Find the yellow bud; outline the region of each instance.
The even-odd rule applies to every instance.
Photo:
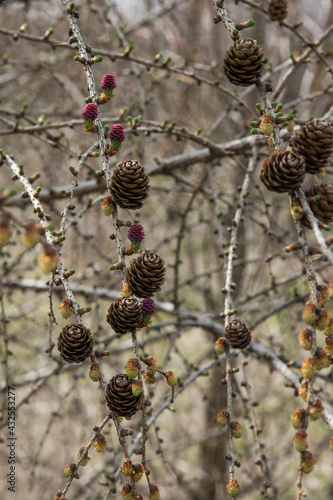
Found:
[[[299,394],[305,402],[307,400],[308,392],[308,381],[303,379],[301,383],[301,386],[298,392],[299,392]]]
[[[321,347],[317,347],[315,353],[314,359],[316,370],[320,371],[321,370],[325,368],[328,368],[331,364],[331,362],[327,355],[325,350]]]
[[[0,246],[5,246],[10,240],[12,236],[12,232],[13,232],[9,225],[8,221],[4,219],[0,219]]]
[[[314,398],[311,404],[309,411],[309,416],[310,420],[314,421],[317,420],[322,417],[324,409],[321,400],[318,398]]]
[[[324,347],[325,351],[329,358],[332,358],[333,356],[333,335],[326,337],[326,343]]]
[[[235,498],[238,494],[240,490],[239,484],[238,483],[235,479],[231,479],[226,488],[229,494],[232,498]]]
[[[266,114],[264,114],[261,120],[259,128],[260,133],[264,135],[269,136],[272,134],[274,127],[273,128],[272,118],[270,115]]]
[[[123,463],[122,472],[123,473],[125,477],[130,477],[133,471],[133,467],[132,463],[130,459],[126,459]]]
[[[301,453],[307,450],[308,446],[307,441],[307,435],[305,431],[304,430],[300,430],[298,431],[297,431],[293,440],[294,445],[296,450],[297,451]]]
[[[302,453],[301,470],[304,474],[308,474],[312,472],[314,468],[314,466],[316,462],[311,452],[307,451],[306,451]]]
[[[306,304],[306,306],[303,312],[303,319],[306,324],[310,326],[314,324],[317,318],[316,311],[316,306],[309,300]]]
[[[325,336],[329,336],[333,334],[333,319],[331,316],[329,322],[324,331]]]
[[[304,410],[302,408],[298,407],[293,412],[291,416],[291,422],[292,426],[296,429],[302,429],[305,416]]]
[[[57,265],[58,261],[58,257],[56,251],[54,247],[50,245],[46,245],[43,250],[42,254],[41,254],[37,257],[39,268],[40,268],[42,272],[46,274],[54,271]]]
[[[216,416],[218,426],[222,428],[226,426],[228,423],[228,418],[229,414],[227,410],[223,410],[218,413],[217,418]]]
[[[91,459],[88,455],[88,453],[86,452],[84,457],[80,463],[80,467],[81,465],[82,467],[86,466]],[[83,453],[85,448],[83,446],[79,451],[77,455],[79,461]]]
[[[243,428],[241,424],[237,421],[233,421],[231,425],[231,429],[232,435],[235,439],[241,438],[243,433]]]
[[[175,374],[171,371],[167,371],[166,374],[166,381],[167,385],[172,386],[170,387],[175,387],[177,384],[177,378]]]
[[[308,329],[303,329],[300,333],[298,337],[301,347],[305,350],[311,350],[311,348],[312,342],[311,344],[312,336],[312,332],[311,330],[307,328]]]
[[[100,369],[98,364],[94,363],[90,366],[89,375],[90,379],[94,382],[98,382],[100,378],[101,374]]]
[[[109,216],[113,214],[114,213],[115,205],[111,196],[109,195],[105,197],[102,202],[101,205],[102,210],[105,216]]]
[[[67,478],[71,477],[75,471],[76,469],[76,467],[74,463],[70,463],[66,465],[64,469],[64,476]]]
[[[106,441],[104,435],[100,434],[96,437],[96,441],[93,444],[94,448],[97,453],[101,453],[106,446]]]
[[[31,220],[24,223],[25,232],[21,235],[21,240],[26,246],[30,247],[34,247],[37,243],[39,240],[40,236],[43,231],[33,220]]]
[[[308,357],[304,360],[301,370],[303,378],[308,379],[306,380],[311,380],[314,376],[316,372],[316,369],[315,364],[313,358],[309,357]]]
[[[224,337],[220,337],[215,343],[215,351],[217,355],[220,355],[224,353],[225,351],[225,341]]]
[[[59,310],[61,314],[64,319],[68,319],[71,315],[73,311],[70,300],[66,298],[66,299],[63,300],[59,307]]]
[[[152,385],[156,383],[156,379],[154,375],[147,373],[144,376],[144,377],[148,384]]]
[[[316,328],[321,331],[324,331],[328,326],[330,322],[330,316],[328,312],[325,308],[320,308],[317,312],[318,318],[316,324]]]
[[[149,500],[158,500],[160,499],[160,495],[159,493],[160,489],[156,486],[158,485],[151,484],[149,488]]]

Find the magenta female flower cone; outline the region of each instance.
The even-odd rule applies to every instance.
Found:
[[[96,104],[92,103],[87,103],[84,107],[82,111],[82,116],[85,130],[86,129],[92,128],[94,120],[98,117],[98,109]]]
[[[143,326],[147,326],[151,323],[152,319],[152,315],[153,315],[156,309],[155,301],[151,298],[149,297],[142,300],[141,304],[141,308],[143,319]]]
[[[123,125],[119,124],[114,124],[111,129],[108,136],[111,140],[111,145],[114,151],[120,151],[122,144],[122,143],[125,139],[125,131]]]
[[[144,239],[145,235],[143,226],[139,224],[133,224],[129,229],[128,234],[128,238],[129,238],[131,242],[131,246],[134,251],[138,251],[141,247],[141,241]]]
[[[104,75],[101,81],[101,87],[103,90],[103,92],[100,97],[100,104],[104,104],[112,100],[114,96],[113,90],[116,88],[116,80],[114,76],[110,74],[105,74],[107,75]]]

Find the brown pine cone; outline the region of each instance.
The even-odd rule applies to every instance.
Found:
[[[249,86],[256,83],[256,81],[260,79],[264,66],[263,62],[264,58],[260,47],[255,40],[249,39],[241,39],[235,41],[233,46],[230,47],[225,57],[223,71],[231,83],[238,86]]]
[[[138,405],[140,400],[140,396],[134,396],[132,392],[132,381],[124,374],[118,374],[111,379],[108,384],[106,390],[106,400],[108,408],[118,416],[127,418],[131,418],[138,410]]]
[[[330,224],[333,220],[333,184],[329,183],[324,183],[320,184],[315,184],[307,190],[305,191],[305,195],[312,211],[315,217],[323,224]],[[302,217],[302,222],[307,228],[311,229],[311,225],[306,217]],[[320,198],[317,202],[313,198],[319,194]]]
[[[123,335],[130,331],[135,330],[142,321],[141,305],[136,298],[132,297],[121,297],[114,302],[110,305],[106,319],[115,332]]]
[[[272,21],[280,21],[284,19],[287,15],[287,0],[269,0],[268,5],[268,12],[269,16]]]
[[[57,344],[58,350],[63,360],[69,363],[80,363],[86,360],[91,355],[94,342],[92,337],[91,330],[78,323],[74,323],[65,326],[59,334]]]
[[[114,202],[122,208],[132,209],[133,210],[141,208],[143,204],[142,201],[148,197],[149,185],[149,179],[144,168],[138,161],[134,161],[128,160],[129,161],[124,161],[118,164],[116,169],[113,172],[111,179],[110,194],[112,195]]]
[[[243,321],[235,319],[228,323],[225,329],[225,337],[228,341],[231,347],[234,348],[243,349],[249,345],[251,341],[251,332],[247,325]]]
[[[281,151],[275,151],[264,161],[260,176],[260,179],[270,191],[283,192],[290,192],[295,190],[300,186],[304,179],[306,173],[305,168],[305,163],[302,157],[296,153],[288,150],[283,150]]]
[[[309,121],[297,132],[292,135],[289,146],[304,158],[306,171],[312,174],[316,174],[322,172],[322,168],[326,166],[333,151],[333,128],[328,121],[318,119],[314,119]]]
[[[130,266],[127,270],[128,281],[133,292],[137,296],[142,298],[151,297],[157,292],[160,291],[161,287],[164,282],[164,278],[166,270],[164,260],[155,253],[147,253],[142,255],[131,261]]]

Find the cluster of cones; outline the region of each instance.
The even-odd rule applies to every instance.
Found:
[[[313,119],[304,124],[299,131],[293,134],[287,149],[273,152],[263,163],[260,179],[269,190],[281,193],[285,192],[289,193],[299,189],[307,173],[314,174],[321,174],[333,152],[333,127],[327,120]],[[223,71],[230,82],[235,85],[245,87],[255,84],[260,80],[265,62],[261,49],[256,40],[240,38],[236,29],[234,44],[229,49],[225,57]],[[328,225],[333,219],[333,185],[328,183],[316,184],[306,191],[306,197],[312,211],[321,225]],[[269,0],[268,5],[268,14],[273,21],[282,21],[287,16],[287,0]],[[296,217],[301,220],[307,228],[311,227],[307,218],[303,214],[304,210],[295,210]],[[264,135],[269,135],[273,129],[273,125],[270,121],[270,133]],[[297,200],[296,205],[302,206]]]
[[[122,335],[148,325],[155,310],[155,303],[151,297],[160,290],[163,283],[166,270],[163,259],[154,252],[148,252],[140,255],[132,261],[126,271],[128,283],[124,287],[122,295],[109,306],[106,319],[115,332]],[[111,215],[113,206],[117,205],[123,208],[135,210],[141,208],[144,199],[148,197],[149,185],[149,179],[144,168],[136,161],[122,161],[114,171],[111,179],[110,194],[102,207],[103,211],[106,215]],[[57,346],[63,360],[69,363],[81,363],[92,355],[94,342],[90,330],[80,323],[74,323],[64,327],[59,336]],[[138,409],[140,398],[140,393],[133,390],[133,380],[125,374],[118,374],[109,381],[106,391],[106,401],[109,409],[121,417],[130,418]],[[140,242],[144,236],[143,227],[137,224],[130,227],[129,236],[132,246]],[[93,363],[90,373],[90,378],[95,381],[99,380],[100,374],[98,365]]]

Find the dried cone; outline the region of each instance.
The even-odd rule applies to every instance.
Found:
[[[140,303],[133,297],[121,297],[114,302],[110,305],[106,319],[114,331],[122,335],[126,334],[127,332],[135,330],[139,325],[142,320],[142,316],[141,307]]]
[[[333,220],[333,184],[327,183],[323,183],[321,184],[315,184],[307,190],[305,193],[307,200],[314,215],[322,224],[330,224]],[[302,222],[307,228],[312,229],[309,222],[305,216],[302,220]]]
[[[138,405],[140,400],[140,396],[135,396],[132,392],[132,381],[124,374],[120,374],[113,377],[108,383],[106,391],[106,400],[108,408],[118,416],[120,417],[131,418],[138,410]]]
[[[163,286],[166,269],[164,266],[164,261],[160,256],[155,253],[147,253],[142,255],[131,261],[130,266],[127,270],[128,281],[134,294],[137,296],[142,298],[151,297],[157,292],[161,290],[162,284]]]
[[[313,119],[302,126],[298,132],[293,134],[289,145],[304,158],[306,165],[306,172],[313,174],[317,174],[322,172],[322,168],[326,166],[333,151],[333,128],[328,121],[317,119]]]
[[[90,330],[81,324],[75,323],[65,326],[59,334],[57,344],[58,350],[63,360],[69,363],[80,363],[86,360],[91,355],[94,342]]]
[[[284,19],[287,15],[287,0],[269,0],[268,5],[268,12],[269,16],[272,21],[280,21]]]
[[[243,349],[249,345],[251,341],[251,332],[247,325],[243,321],[235,319],[228,324],[225,329],[225,337],[229,343],[232,348]]]
[[[255,40],[249,39],[240,39],[235,41],[233,46],[230,47],[225,57],[223,71],[231,83],[238,86],[249,86],[256,83],[260,79],[264,66],[264,58],[260,47]]]
[[[264,161],[260,176],[260,179],[270,191],[281,192],[279,193],[295,191],[300,186],[304,179],[306,171],[305,170],[305,164],[303,158],[297,154],[288,150],[283,150],[281,151],[275,151]]]
[[[141,208],[143,204],[142,201],[148,197],[149,185],[149,179],[144,168],[139,162],[128,160],[118,164],[116,169],[113,172],[111,180],[110,193],[112,195],[114,202],[122,208],[125,208],[135,210]]]

